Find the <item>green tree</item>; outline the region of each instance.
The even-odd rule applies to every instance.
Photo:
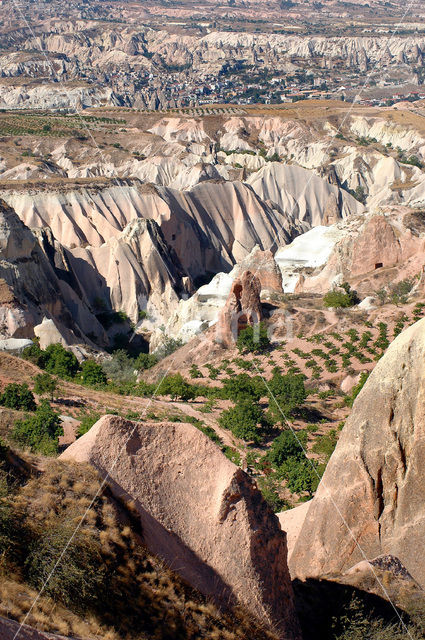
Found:
[[[84,384],[91,385],[104,385],[107,381],[107,377],[101,365],[95,362],[94,360],[89,359],[84,361],[81,367],[81,377]]]
[[[46,348],[45,353],[46,360],[45,369],[49,372],[63,378],[73,378],[79,370],[79,364],[77,358],[73,353],[65,349],[60,343],[50,345]]]
[[[32,411],[36,409],[36,405],[34,395],[29,389],[27,384],[20,385],[16,383],[11,383],[6,386],[0,398],[0,404],[8,408],[19,410]]]
[[[135,361],[135,368],[139,371],[150,369],[152,367],[158,362],[158,358],[154,354],[144,353],[140,353]]]
[[[268,430],[268,424],[261,406],[250,398],[243,398],[233,407],[223,411],[219,419],[219,423],[222,428],[229,429],[235,437],[240,438],[246,441],[251,441],[255,444],[260,444],[266,431]]]
[[[356,291],[352,290],[348,283],[343,283],[341,286],[342,291],[340,290],[334,290],[329,292],[324,296],[323,300],[325,307],[342,308],[348,308],[357,305],[360,301]]]
[[[318,463],[305,459],[290,459],[285,465],[288,469],[286,476],[288,489],[293,493],[300,494],[307,492],[309,496],[312,496],[316,490],[319,483],[319,479],[320,477],[317,468],[317,464]]]
[[[304,376],[301,374],[287,374],[282,376],[279,372],[275,372],[268,384],[269,390],[269,415],[270,419],[273,423],[280,422],[286,417],[290,415],[305,402],[307,395],[304,382]]]
[[[54,455],[58,450],[58,437],[64,433],[61,424],[59,414],[54,411],[47,400],[43,399],[38,406],[34,414],[16,422],[11,433],[11,438],[21,446],[28,447],[34,452],[39,452],[45,455]]]
[[[41,395],[49,395],[52,402],[54,398],[54,394],[58,387],[57,380],[48,373],[37,374],[34,379],[34,390],[36,394]]]
[[[39,346],[38,342],[34,341],[32,345],[24,349],[22,353],[22,357],[26,360],[31,362],[37,366],[43,369],[45,368],[46,360],[46,355],[44,351]]]
[[[237,402],[242,399],[249,397],[256,401],[258,401],[266,392],[265,386],[260,377],[251,377],[246,373],[242,373],[226,379],[223,382],[223,396]]]
[[[267,457],[275,468],[279,468],[289,459],[300,460],[304,459],[305,455],[303,449],[306,443],[307,437],[307,432],[299,432],[296,437],[293,432],[289,430],[284,430],[273,442]]]
[[[158,392],[159,395],[170,395],[173,400],[179,399],[183,401],[188,401],[194,399],[196,396],[194,387],[183,378],[180,373],[166,376],[160,385]]]
[[[237,347],[240,353],[260,353],[265,351],[269,347],[270,343],[267,333],[267,327],[262,323],[252,326],[248,326],[240,332],[237,341]]]

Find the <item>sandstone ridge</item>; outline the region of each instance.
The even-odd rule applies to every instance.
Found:
[[[360,561],[384,555],[396,557],[416,581],[424,588],[425,563],[422,548],[425,531],[425,515],[423,497],[425,446],[425,415],[424,411],[425,389],[424,365],[425,351],[425,320],[421,320],[402,333],[393,343],[375,368],[357,399],[314,498],[311,503],[290,559],[291,575],[302,577],[317,577],[329,574],[342,574]]]
[[[239,602],[257,617],[274,626],[285,639],[299,638],[287,561],[286,535],[281,530],[277,519],[267,506],[260,493],[246,474],[227,459],[211,441],[192,425],[171,423],[133,423],[114,416],[105,416],[85,435],[68,448],[60,457],[93,464],[104,476],[109,471],[108,481],[115,494],[133,501],[140,516],[144,534],[144,540],[150,550],[164,558],[168,565],[200,591],[221,603]]]

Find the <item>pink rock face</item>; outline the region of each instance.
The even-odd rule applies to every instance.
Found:
[[[419,584],[425,587],[425,556],[423,552],[423,542],[425,538],[425,504],[423,494],[425,479],[425,320],[421,320],[405,331],[394,341],[385,355],[378,363],[354,404],[351,414],[309,509],[289,561],[292,577],[317,577],[329,574],[341,574],[362,560],[388,555],[396,557]]]
[[[140,515],[145,542],[150,550],[164,558],[168,565],[196,588],[221,604],[240,602],[254,615],[277,628],[284,639],[299,638],[287,561],[286,534],[281,531],[277,517],[269,509],[258,490],[247,475],[227,459],[211,441],[192,425],[171,423],[133,423],[114,416],[105,416],[86,434],[69,447],[61,457],[90,463],[104,475],[109,472],[108,482],[115,494],[133,501]]]
[[[351,277],[361,275],[382,267],[390,267],[399,263],[402,255],[402,248],[392,225],[386,220],[384,216],[374,216],[366,225],[361,235],[354,241],[352,250]]]
[[[242,270],[238,273],[242,273],[247,270],[254,274],[260,280],[261,290],[279,294],[283,293],[282,284],[282,276],[279,268],[276,263],[272,252],[268,250],[263,251],[257,246],[238,266]]]
[[[225,305],[221,311],[218,319],[216,339],[224,346],[229,347],[233,345],[237,339],[239,332],[248,325],[257,324],[263,317],[260,299],[261,285],[259,278],[250,271],[245,271],[242,276],[234,281],[229,295]]]

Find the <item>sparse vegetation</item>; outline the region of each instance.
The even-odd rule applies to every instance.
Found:
[[[266,326],[262,323],[252,326],[248,326],[240,332],[237,341],[237,347],[240,353],[262,353],[269,347],[270,343]]]
[[[56,454],[58,450],[58,439],[60,435],[63,435],[63,431],[58,413],[53,410],[47,400],[42,400],[36,409],[34,413],[21,420],[16,421],[15,425],[11,433],[11,438],[21,447],[28,448],[33,452],[38,452],[44,455],[51,456]]]
[[[334,290],[327,293],[324,297],[323,302],[326,307],[341,308],[348,308],[357,305],[360,301],[356,291],[352,290],[348,283],[344,283],[340,286],[342,290]]]

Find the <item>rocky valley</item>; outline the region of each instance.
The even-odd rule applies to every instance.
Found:
[[[384,640],[425,639],[424,488],[425,212],[425,121],[423,8],[420,3],[380,2],[228,0],[64,3],[40,1],[0,6],[0,638],[7,640]]]

